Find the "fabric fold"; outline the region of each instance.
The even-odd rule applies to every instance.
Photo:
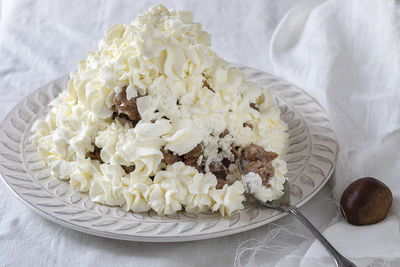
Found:
[[[344,255],[356,259],[360,266],[365,266],[377,260],[392,260],[400,257],[399,226],[400,209],[397,207],[400,193],[398,182],[398,170],[400,166],[399,137],[400,122],[399,59],[399,50],[400,44],[395,23],[395,1],[335,1],[313,0],[301,3],[290,10],[281,21],[274,34],[270,46],[270,56],[275,74],[295,83],[316,98],[326,110],[331,120],[332,127],[336,131],[341,149],[334,177],[336,201],[340,200],[342,192],[349,183],[361,177],[372,176],[382,181],[391,188],[394,198],[391,216],[380,224],[360,227],[352,226],[342,220],[323,232]],[[326,264],[334,261],[325,259],[326,252],[316,240],[306,253],[301,265],[306,266]]]

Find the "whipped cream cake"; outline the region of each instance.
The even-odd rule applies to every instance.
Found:
[[[215,211],[227,216],[242,209],[246,190],[242,177],[247,175],[263,188],[262,193],[266,201],[278,198],[283,194],[286,170],[286,163],[281,157],[288,141],[287,126],[280,118],[280,111],[273,99],[269,90],[247,80],[243,72],[217,56],[210,48],[210,37],[202,28],[201,24],[193,22],[193,15],[189,12],[177,12],[158,5],[139,15],[129,25],[117,24],[108,29],[100,43],[97,51],[89,52],[86,59],[78,62],[78,72],[72,72],[66,89],[50,104],[51,108],[45,117],[35,122],[31,139],[54,177],[67,180],[78,191],[87,192],[93,201],[138,212],[153,210],[159,214],[173,214],[179,211],[196,212]],[[243,171],[237,166],[241,158],[248,163]]]

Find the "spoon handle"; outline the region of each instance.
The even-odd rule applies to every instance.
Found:
[[[289,212],[292,214],[304,224],[307,228],[322,244],[327,250],[334,258],[337,266],[340,267],[356,267],[356,265],[347,259],[336,250],[328,241],[314,226],[296,207],[292,206],[287,209],[287,212]]]

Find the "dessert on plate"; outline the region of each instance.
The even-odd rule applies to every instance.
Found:
[[[244,73],[219,57],[210,49],[210,37],[194,19],[190,12],[179,12],[157,5],[140,15],[129,24],[117,24],[108,29],[97,51],[88,53],[87,59],[79,61],[77,72],[71,73],[66,90],[51,102],[48,114],[34,123],[31,140],[55,177],[68,180],[76,190],[88,193],[93,201],[138,212],[153,210],[159,214],[173,214],[181,210],[192,212],[218,211],[224,216],[243,209],[246,189],[241,176],[250,175],[254,182],[264,186],[262,192],[266,201],[279,198],[283,193],[287,163],[281,158],[288,141],[287,126],[280,118],[280,111],[273,99],[269,90],[247,80]],[[237,165],[240,158],[248,163],[243,172]]]

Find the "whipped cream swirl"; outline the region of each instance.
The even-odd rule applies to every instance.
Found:
[[[117,205],[136,212],[142,212],[152,209],[160,214],[172,214],[183,209],[189,212],[217,211],[227,216],[243,208],[245,188],[240,180],[216,190],[217,179],[209,170],[209,163],[232,157],[231,145],[244,146],[254,143],[282,155],[288,139],[287,126],[280,118],[280,112],[268,90],[246,80],[244,73],[217,56],[210,48],[210,36],[204,31],[199,23],[194,23],[191,12],[178,12],[157,4],[128,24],[117,24],[109,28],[100,42],[97,51],[89,52],[87,58],[78,62],[78,71],[71,73],[67,88],[50,104],[51,108],[46,117],[37,121],[32,128],[33,135],[31,139],[54,176],[68,180],[76,190],[87,192],[94,201],[110,205]],[[196,169],[181,162],[165,166],[161,149],[166,149],[177,155],[185,155],[199,144],[203,143],[206,162],[206,173],[199,173]],[[114,98],[124,90],[128,99],[138,97],[136,103],[141,119],[136,125],[123,118],[114,118],[113,113]],[[272,190],[282,191],[280,185],[286,171],[279,171],[278,180],[271,179]],[[101,149],[100,160],[87,159],[87,154],[96,148]],[[126,174],[124,166],[134,166],[134,170]],[[230,134],[222,138],[218,137],[227,129]]]

